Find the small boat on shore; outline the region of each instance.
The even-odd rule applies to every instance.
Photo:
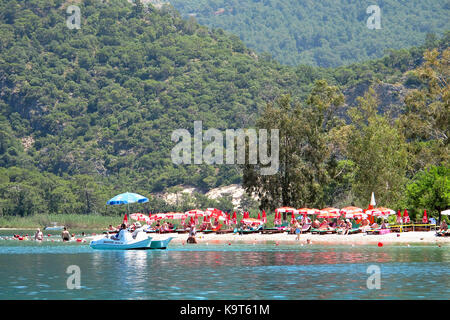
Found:
[[[45,227],[44,230],[47,231],[58,231],[63,230],[64,226],[53,226],[51,227]]]

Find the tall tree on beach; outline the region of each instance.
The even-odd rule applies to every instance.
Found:
[[[256,194],[260,199],[262,209],[273,209],[279,206],[323,206],[324,192],[324,185],[328,182],[327,163],[330,153],[330,149],[327,142],[328,133],[334,122],[334,111],[336,107],[342,105],[344,100],[337,87],[329,86],[324,79],[316,82],[304,106],[297,102],[293,102],[289,95],[285,95],[268,104],[257,122],[258,129],[279,129],[279,171],[273,175],[261,175],[258,170],[258,166],[247,164],[244,169],[243,178],[243,185],[247,192]]]
[[[395,206],[400,199],[404,189],[407,160],[406,142],[395,122],[386,115],[377,114],[378,105],[377,96],[372,87],[363,97],[358,98],[358,106],[350,109],[348,113],[352,122],[349,126],[348,134],[347,156],[355,165],[353,191],[359,204],[364,206],[370,198],[371,192],[376,192],[378,203],[388,206]]]

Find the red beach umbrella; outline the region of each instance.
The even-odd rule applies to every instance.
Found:
[[[349,218],[350,219],[356,217],[361,217],[363,213],[363,209],[358,207],[350,206],[349,207],[345,207],[340,210],[341,215],[345,218]]]
[[[291,224],[294,224],[295,222],[295,217],[294,212],[292,212],[291,217]]]
[[[258,216],[257,219],[260,220],[261,219],[260,212],[258,212]]]
[[[301,208],[297,210],[299,214],[303,214],[303,215],[307,214],[308,215],[312,215],[320,213],[320,210],[318,209],[302,208]]]
[[[397,221],[396,219],[397,224],[398,224],[402,223],[402,219],[401,212],[402,211],[398,210],[397,215]]]
[[[424,215],[422,221],[425,225],[426,224],[428,223],[428,219],[426,210],[424,210]]]
[[[320,211],[318,218],[339,218],[340,216],[340,210],[336,208],[333,208],[329,207],[321,210]]]
[[[264,223],[267,223],[267,219],[265,211],[263,209],[263,212],[262,219]]]
[[[141,213],[132,213],[131,215],[130,213],[130,218],[137,221],[142,221],[146,222],[150,220],[150,218],[148,216]]]
[[[261,220],[253,218],[244,218],[246,219],[242,219],[241,222],[245,224],[258,224],[260,225],[264,223]]]
[[[128,225],[128,220],[126,212],[123,220],[123,224]]]
[[[407,209],[405,209],[404,212],[403,217],[403,221],[404,223],[408,223],[410,222],[410,218],[408,214]]]
[[[191,216],[205,216],[205,212],[201,210],[197,209],[193,209],[193,210],[186,211],[185,214],[190,217]]]
[[[237,219],[236,212],[234,212],[232,218],[232,220],[233,224],[237,224]]]

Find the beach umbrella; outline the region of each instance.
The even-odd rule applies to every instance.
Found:
[[[258,219],[252,218],[244,218],[246,219],[242,219],[241,222],[245,224],[259,224],[259,225],[263,224],[263,221]]]
[[[278,214],[275,210],[274,218],[274,222],[273,220],[274,225],[279,224],[278,221]]]
[[[403,221],[404,223],[408,223],[410,222],[410,218],[408,214],[407,209],[405,209],[404,212],[403,217]]]
[[[145,215],[141,213],[132,213],[131,215],[130,213],[130,218],[137,221],[149,222],[150,220],[149,216]]]
[[[384,215],[382,211],[377,208],[373,208],[373,209],[366,210],[365,214],[366,213],[368,215],[379,217],[383,217]]]
[[[344,218],[349,218],[349,219],[362,216],[363,212],[363,209],[358,207],[352,206],[347,206],[349,207],[345,207],[340,210],[341,216],[342,214]]]
[[[127,214],[129,210],[129,204],[132,203],[145,203],[149,201],[148,198],[145,197],[139,194],[126,192],[118,195],[107,201],[107,205],[118,205],[127,204]],[[125,215],[124,222],[124,224],[126,219],[126,224],[128,223],[128,219]]]
[[[208,216],[212,216],[215,212],[219,211],[221,211],[215,208],[207,208],[207,210],[205,210],[204,214]]]
[[[388,208],[383,207],[377,208],[377,209],[381,211],[384,216],[394,215],[397,213],[393,210]]]
[[[197,216],[203,216],[201,217],[205,216],[205,212],[201,210],[197,209],[193,209],[193,210],[186,211],[185,214],[189,217],[195,216],[199,217]]]
[[[218,209],[214,209],[209,215],[211,218],[213,217],[217,219],[226,220],[227,218],[227,214],[222,211]]]
[[[371,197],[371,199],[368,209],[371,209],[375,208],[376,204],[374,193],[375,192],[372,192]]]
[[[267,223],[267,219],[265,211],[263,209],[263,212],[262,219],[264,223]]]
[[[398,210],[397,215],[397,220],[396,220],[398,224],[401,224],[402,223],[402,219],[401,212],[402,211]]]
[[[179,220],[187,217],[186,216],[184,213],[180,212],[175,212],[167,214],[168,218],[167,216],[168,219]]]
[[[237,218],[235,210],[232,217],[232,220],[233,224],[237,224]]]
[[[296,220],[295,219],[294,212],[292,212],[291,215],[291,224],[294,224]]]
[[[127,215],[125,212],[124,218],[122,224],[128,225],[128,220]]]
[[[329,207],[321,210],[320,211],[318,217],[319,218],[339,218],[340,216],[340,210],[336,208]]]
[[[275,209],[275,212],[282,213],[290,213],[292,212],[297,213],[297,210],[295,208],[289,207],[282,207]]]
[[[424,215],[423,216],[422,223],[427,224],[428,223],[428,219],[426,210],[424,210]]]
[[[163,213],[155,213],[157,214],[153,214],[149,216],[149,221],[154,221],[161,220],[166,218],[166,215]]]
[[[118,205],[122,204],[139,203],[144,203],[150,201],[145,197],[139,194],[126,192],[118,195],[114,197],[108,201],[107,202],[108,205]]]
[[[297,209],[297,211],[299,214],[303,214],[303,215],[307,214],[308,215],[313,215],[321,213],[319,209],[302,208],[299,209]]]
[[[225,223],[226,225],[230,225],[231,223],[231,219],[229,214],[227,211],[226,215],[226,219]]]

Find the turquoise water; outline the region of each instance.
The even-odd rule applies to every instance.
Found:
[[[267,300],[340,299],[450,299],[450,246],[367,246],[351,246],[281,245],[270,244],[260,245],[247,244],[217,245],[191,245],[171,244],[167,250],[149,251],[95,251],[86,244],[46,242],[42,243],[0,240],[0,299],[166,299],[173,300],[184,299],[205,300],[212,299],[227,300],[256,299]],[[68,289],[67,282],[70,275],[65,272],[71,264],[80,267],[80,289]],[[367,289],[367,280],[371,274],[366,271],[371,264],[380,267],[380,289]]]

